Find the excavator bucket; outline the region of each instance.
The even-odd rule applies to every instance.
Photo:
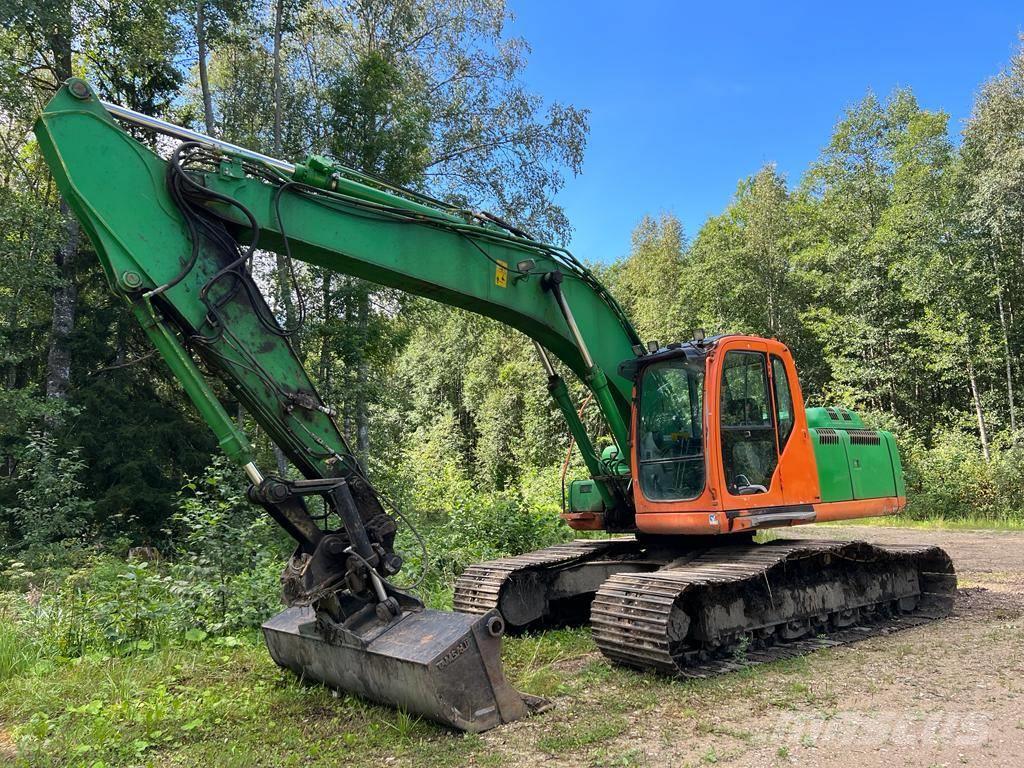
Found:
[[[330,687],[408,711],[462,731],[479,732],[525,717],[548,706],[545,700],[517,692],[504,678],[500,659],[501,637],[505,624],[496,610],[482,616],[426,609],[406,612],[385,626],[378,624],[364,631],[331,638],[310,607],[291,607],[264,623],[263,632],[272,658],[281,666],[291,669],[303,679],[318,681]]]

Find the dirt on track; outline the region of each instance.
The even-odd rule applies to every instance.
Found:
[[[606,739],[587,741],[586,732],[604,715],[595,704],[609,702],[607,687],[626,677],[612,677],[603,693],[588,689],[555,698],[555,710],[541,717],[498,729],[484,736],[505,765],[778,766],[934,767],[963,765],[1016,768],[1024,765],[1024,532],[922,530],[862,526],[812,527],[784,532],[783,536],[861,540],[883,544],[926,543],[943,547],[954,558],[960,586],[952,616],[930,624],[816,653],[794,662],[784,662],[725,675],[712,681],[670,682],[644,674],[644,690],[631,710],[629,682],[622,682],[624,706],[607,718],[621,720],[619,732]],[[601,657],[574,660],[566,664],[598,666]]]

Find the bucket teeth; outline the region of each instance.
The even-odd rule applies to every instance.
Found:
[[[429,610],[407,611],[387,625],[364,630],[361,637],[328,640],[312,608],[295,606],[285,610],[262,625],[265,639],[274,662],[304,678],[427,718],[460,730],[478,733],[539,711],[548,704],[545,700],[519,693],[505,680],[500,659],[502,621],[497,612],[477,615]]]

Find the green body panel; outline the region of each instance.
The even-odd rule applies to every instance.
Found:
[[[847,448],[855,500],[896,496],[896,490],[893,465],[887,442],[879,432],[865,430],[858,432],[846,432]]]
[[[34,128],[59,189],[89,235],[113,289],[128,302],[229,455],[244,464],[252,457],[248,442],[222,408],[193,360],[192,349],[207,369],[219,376],[307,478],[333,473],[329,466],[352,459],[337,428],[286,337],[267,328],[258,313],[270,314],[261,297],[240,289],[225,297],[218,323],[212,325],[199,292],[224,265],[224,258],[206,245],[190,272],[172,288],[153,291],[176,277],[188,262],[193,246],[183,217],[166,188],[167,162],[122,130],[94,97],[76,98],[65,86],[52,98]],[[260,226],[259,248],[285,252],[284,228],[293,258],[492,317],[538,341],[591,387],[617,441],[626,449],[632,383],[617,374],[618,364],[631,356],[637,336],[612,300],[588,272],[555,247],[513,235],[505,229],[364,184],[361,175],[343,168],[331,176],[322,174],[320,160],[297,166],[296,176],[334,190],[316,199],[285,188],[275,211],[276,185],[244,174],[240,163],[227,161],[197,177],[205,187],[246,205]],[[561,287],[595,363],[588,368],[552,295],[541,287],[541,274],[556,270],[565,274]],[[232,234],[243,244],[252,236],[247,220],[235,209],[225,205],[220,212],[238,222]],[[388,206],[389,215],[368,213],[365,205]],[[601,466],[593,455],[586,461],[592,472]],[[533,262],[523,275],[515,267],[526,260]],[[394,212],[409,211],[409,219],[396,219]],[[594,452],[588,441],[580,441],[581,450]]]
[[[607,509],[600,493],[600,485],[592,480],[575,480],[570,483],[568,509],[569,513],[602,513]]]
[[[889,453],[894,479],[895,495],[901,497],[906,497],[906,488],[900,455],[896,443],[894,435],[886,431],[880,431]]]
[[[854,429],[864,429],[865,426],[860,416],[855,413],[844,408],[822,407],[815,407],[806,409],[808,427],[813,428]]]
[[[865,429],[860,417],[844,409],[815,408],[806,409],[817,467],[822,502],[858,500],[906,495],[900,459],[893,435],[889,432]]]
[[[591,480],[574,480],[569,484],[568,513],[607,513],[615,508],[615,501],[607,492],[605,485]],[[618,476],[625,483],[631,478],[629,462],[621,457],[617,445],[608,445],[602,450],[600,459],[600,476]],[[595,477],[599,475],[592,472]]]
[[[810,433],[813,443],[822,502],[846,501],[854,498],[850,467],[846,445],[845,435],[836,430],[820,433],[818,429],[811,428]]]

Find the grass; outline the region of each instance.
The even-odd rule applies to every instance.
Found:
[[[0,609],[0,681],[4,681],[19,674],[32,665],[39,657],[39,649],[19,632],[17,626],[9,615]]]
[[[753,748],[745,717],[797,711],[832,712],[838,706],[828,671],[838,665],[831,651],[772,663],[709,679],[673,680],[612,666],[601,657],[587,629],[562,630],[506,639],[502,656],[506,675],[519,690],[553,700],[555,707],[533,720],[482,736],[456,734],[407,713],[375,705],[313,685],[304,685],[274,665],[255,632],[233,647],[209,640],[123,656],[95,655],[60,661],[27,640],[0,602],[0,764],[27,767],[68,766],[72,768],[242,766],[454,766],[461,765],[513,767],[559,760],[572,765],[609,766],[657,765],[657,744],[695,744],[688,763],[698,765],[729,761]],[[914,657],[907,640],[900,638],[890,651],[897,661]],[[715,719],[715,712],[735,712],[735,721]],[[844,652],[853,664],[858,650]],[[896,522],[880,518],[871,525]]]
[[[30,660],[0,682],[0,764],[27,767],[107,768],[114,766],[173,766],[183,768],[206,766],[378,766],[383,763],[420,766],[483,765],[507,766],[522,748],[530,756],[526,764],[556,756],[587,765],[646,765],[630,728],[639,716],[657,706],[679,707],[671,722],[696,725],[706,707],[761,684],[752,672],[721,680],[676,681],[613,667],[599,656],[587,630],[564,630],[506,640],[503,660],[507,676],[520,690],[554,699],[555,707],[518,730],[523,743],[500,758],[488,736],[460,735],[409,714],[376,705],[314,685],[302,685],[294,676],[275,667],[256,635],[233,647],[205,644],[157,649],[145,654],[117,657],[95,655],[67,661]],[[741,741],[747,735],[722,729]],[[779,670],[786,679],[793,673],[782,665]]]
[[[204,766],[336,765],[340,761],[353,766],[375,764],[386,754],[421,765],[445,765],[456,754],[471,756],[481,745],[404,713],[368,704],[351,696],[338,696],[323,687],[304,685],[275,667],[262,645],[254,642],[236,648],[166,649],[149,655],[119,658],[96,657],[29,670],[0,684],[0,722],[9,724],[7,735],[17,748],[15,765],[48,766],[149,765]]]
[[[622,734],[628,728],[628,722],[625,717],[619,716],[592,722],[561,724],[537,741],[537,746],[543,751],[555,755],[560,755],[612,739]]]
[[[302,685],[295,677],[276,668],[256,636],[236,647],[204,645],[166,648],[148,654],[120,657],[97,655],[59,662],[19,654],[14,623],[0,623],[0,660],[5,672],[0,679],[0,763],[27,766],[123,766],[146,765],[209,766],[378,765],[388,756],[404,763],[427,766],[449,765],[481,755],[486,750],[480,737],[458,735],[404,712],[377,706],[313,685]],[[570,677],[556,667],[594,650],[587,631],[575,629],[508,641],[505,670],[520,688],[536,695],[554,695],[570,687]],[[609,730],[575,736],[581,746],[613,735]],[[625,727],[620,717],[615,728]]]
[[[518,689],[553,700],[554,707],[533,720],[481,736],[454,733],[415,716],[306,684],[274,665],[256,634],[233,647],[206,642],[117,657],[94,655],[71,661],[22,658],[0,682],[0,764],[24,767],[66,766],[70,768],[244,766],[449,766],[470,765],[506,768],[552,762],[590,766],[646,766],[659,764],[658,745],[694,744],[688,763],[693,766],[729,762],[757,747],[747,718],[793,711],[829,712],[837,705],[830,686],[822,683],[839,662],[831,652],[785,660],[709,679],[675,680],[612,666],[599,655],[587,629],[574,629],[506,639],[503,660],[506,675]],[[722,712],[735,713],[735,719],[721,719]]]

